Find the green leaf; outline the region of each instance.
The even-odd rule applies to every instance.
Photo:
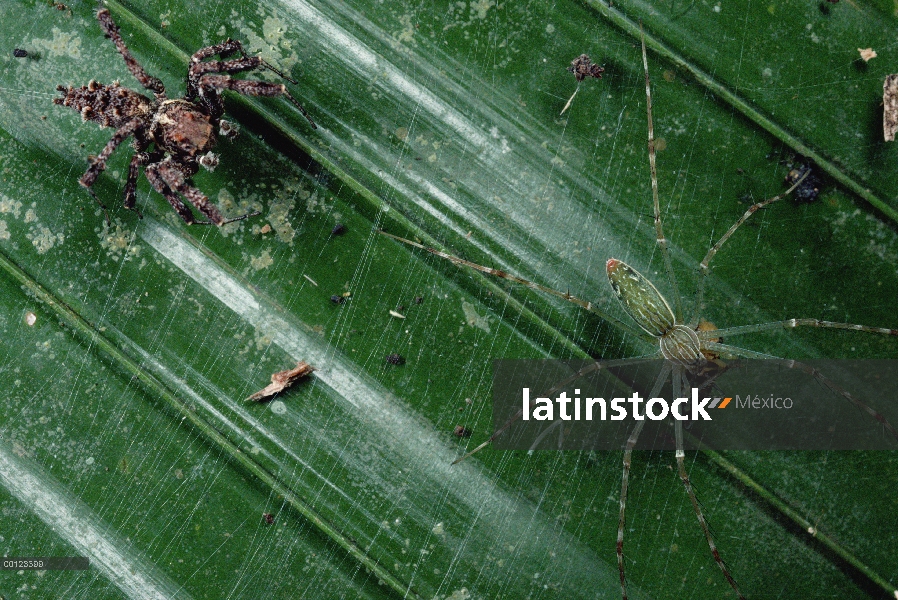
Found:
[[[0,64],[0,340],[0,382],[8,391],[0,412],[0,539],[5,556],[87,554],[91,572],[12,572],[0,581],[0,593],[94,597],[618,597],[616,545],[621,455],[486,450],[458,466],[450,462],[491,434],[490,383],[493,358],[639,356],[653,351],[631,333],[604,276],[607,258],[625,259],[674,299],[656,248],[646,147],[645,92],[637,32],[642,18],[648,42],[662,215],[684,306],[692,307],[696,263],[753,201],[779,194],[796,152],[814,159],[824,181],[819,202],[781,201],[754,215],[714,259],[702,316],[721,327],[803,316],[897,328],[898,246],[895,223],[898,150],[881,140],[881,85],[895,63],[893,7],[855,2],[738,5],[687,3],[411,3],[266,1],[222,3],[173,1],[108,5],[135,57],[178,98],[191,52],[230,36],[299,81],[287,86],[320,124],[317,131],[284,99],[226,96],[227,111],[243,132],[234,140],[219,140],[220,167],[194,181],[229,217],[259,209],[264,215],[219,228],[187,227],[141,175],[137,194],[144,220],[119,205],[131,151],[117,150],[94,189],[110,209],[111,227],[77,180],[112,134],[51,103],[55,87],[98,81],[138,88],[87,6],[6,1],[0,27],[10,48]],[[893,492],[897,477],[895,452],[689,454],[688,468],[721,553],[746,597],[892,597],[898,579]],[[716,567],[669,453],[639,453],[631,474],[624,547],[631,598],[736,597]],[[726,339],[747,349],[794,358],[894,358],[895,338],[815,329]],[[380,236],[375,229],[410,237],[592,301],[608,321],[568,303],[479,275]],[[300,359],[315,365],[316,373],[266,405],[242,400]],[[584,51],[606,68],[603,79],[584,81],[566,114],[558,115],[577,85],[565,67]],[[470,440],[452,436],[456,424],[474,431]],[[879,55],[864,64],[856,49],[869,47]],[[12,58],[12,46],[29,50],[29,58]]]

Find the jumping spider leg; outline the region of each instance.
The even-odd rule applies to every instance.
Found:
[[[141,84],[145,88],[153,92],[158,101],[162,101],[166,99],[165,91],[163,83],[158,79],[147,74],[143,68],[131,54],[124,42],[120,33],[120,29],[114,22],[108,9],[101,9],[97,14],[98,19],[104,32],[106,37],[112,40],[130,72]]]
[[[211,171],[218,165],[218,157],[211,151],[216,142],[216,130],[231,138],[237,130],[221,118],[225,112],[220,92],[227,89],[249,96],[284,96],[299,109],[313,128],[317,127],[309,114],[283,85],[260,81],[231,79],[230,74],[266,68],[293,83],[297,83],[259,57],[247,55],[239,41],[231,40],[201,49],[192,55],[187,77],[187,91],[182,99],[168,99],[162,81],[149,75],[131,54],[108,10],[102,8],[96,16],[106,36],[111,39],[130,72],[144,88],[152,92],[153,99],[115,83],[107,85],[92,81],[80,88],[57,86],[63,97],[54,99],[55,104],[71,107],[81,113],[83,120],[95,121],[104,127],[114,127],[116,131],[99,155],[90,159],[90,165],[79,182],[104,211],[107,225],[110,221],[106,208],[92,188],[111,155],[121,143],[131,137],[135,152],[130,161],[124,193],[124,207],[142,216],[136,205],[136,184],[141,166],[152,187],[164,197],[187,224],[207,224],[222,225],[261,214],[257,211],[226,220],[209,198],[193,185],[191,179],[202,167]],[[209,220],[197,220],[182,197]],[[203,61],[216,55],[223,59],[238,52],[241,59]]]
[[[225,89],[231,89],[247,95],[274,96],[283,95],[298,109],[309,122],[313,129],[318,128],[304,107],[289,93],[284,85],[257,81],[233,80],[228,75],[208,75],[215,73],[235,73],[262,68],[267,69],[284,79],[294,84],[299,83],[260,57],[247,55],[240,41],[229,39],[221,43],[199,50],[191,57],[187,80],[187,92],[184,99],[191,100],[201,96],[210,106],[214,106],[223,113],[219,91]],[[218,55],[225,58],[238,52],[242,58],[223,61],[205,61],[205,59]],[[248,91],[240,87],[250,83],[255,84],[255,91]]]
[[[775,360],[786,367],[804,372],[872,417],[891,435],[898,440],[898,431],[879,413],[809,365],[721,343],[721,338],[774,330],[804,327],[847,330],[898,337],[898,329],[874,327],[813,319],[792,319],[718,329],[701,328],[699,320],[710,262],[723,245],[752,214],[791,193],[804,181],[800,177],[785,193],[752,205],[708,252],[696,270],[698,282],[695,307],[692,317],[686,321],[666,239],[663,232],[656,172],[656,156],[651,108],[651,92],[645,43],[643,36],[642,55],[645,77],[648,130],[648,144],[656,242],[662,256],[665,271],[674,296],[673,308],[649,280],[630,266],[613,257],[606,262],[606,271],[613,292],[624,310],[638,326],[638,330],[599,310],[590,302],[492,268],[482,266],[409,240],[380,231],[384,235],[458,264],[562,298],[619,325],[655,346],[655,354],[634,359],[593,363],[552,389],[556,390],[590,372],[652,358],[665,358],[666,362],[649,397],[657,395],[666,379],[670,377],[675,395],[686,388],[687,377],[707,364],[705,353],[734,357]],[[727,581],[740,599],[745,600],[721,556],[694,491],[685,466],[683,421],[675,420],[675,432],[677,473],[689,498],[712,555]],[[624,448],[619,520],[616,544],[622,599],[628,598],[623,555],[626,506],[632,454],[645,421],[637,421]],[[454,462],[458,463],[487,446],[522,415],[520,411],[486,441]],[[553,396],[552,390],[540,396]]]
[[[90,187],[84,187],[89,194],[103,211],[105,220],[107,227],[111,227],[111,221],[109,216],[107,207],[103,203],[96,194]],[[142,219],[142,216],[138,210],[138,217]]]

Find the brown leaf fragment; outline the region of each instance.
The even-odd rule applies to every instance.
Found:
[[[263,389],[248,397],[246,400],[259,402],[267,400],[286,389],[292,386],[295,382],[309,374],[316,369],[305,362],[300,361],[295,368],[275,373],[271,377],[272,383]]]
[[[885,141],[894,141],[896,133],[898,130],[898,74],[890,74],[885,79],[883,89],[883,98],[884,116],[883,120],[884,136]]]

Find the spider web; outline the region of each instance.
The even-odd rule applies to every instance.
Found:
[[[87,7],[21,6],[0,24],[7,39],[33,56],[0,62],[0,250],[9,261],[0,280],[0,377],[8,391],[0,426],[0,509],[5,517],[0,546],[6,556],[88,554],[94,567],[86,572],[15,573],[0,582],[3,597],[396,597],[405,585],[424,598],[618,596],[615,548],[621,464],[620,454],[485,452],[453,468],[450,461],[489,435],[492,358],[600,356],[617,359],[651,352],[639,339],[572,305],[503,285],[397,245],[372,231],[381,227],[590,300],[614,318],[625,319],[608,290],[603,264],[611,256],[633,264],[673,300],[654,241],[646,150],[645,95],[636,41],[594,9],[572,4],[296,2],[175,2],[131,13],[110,7],[137,59],[179,97],[188,53],[230,35],[300,81],[289,87],[323,127],[314,133],[289,103],[225,99],[242,136],[219,142],[220,168],[196,177],[197,186],[230,215],[258,206],[265,216],[220,228],[186,228],[142,177],[137,191],[144,221],[119,206],[130,151],[119,149],[95,189],[113,216],[111,228],[77,183],[88,155],[98,153],[111,135],[50,104],[55,86],[113,81],[138,89]],[[895,49],[893,20],[839,3],[826,15],[815,6],[796,8],[792,19],[766,14],[766,7],[666,5],[650,16],[642,4],[614,3],[678,51],[808,144],[839,160],[841,171],[882,198],[896,198],[895,160],[871,123],[887,55]],[[716,257],[703,315],[720,327],[807,316],[894,327],[898,247],[894,225],[829,182],[821,202],[803,207],[784,202],[755,216]],[[650,52],[662,210],[684,304],[691,308],[695,263],[750,203],[780,192],[791,151],[671,63]],[[747,597],[865,597],[882,593],[869,576],[822,551],[789,521],[700,454],[688,454],[687,466],[724,558]],[[891,499],[897,469],[889,453],[744,453],[729,458],[887,582],[897,580]],[[625,548],[632,597],[718,598],[729,590],[709,553],[669,453],[638,453],[631,473]],[[895,358],[895,340],[817,330],[731,340],[750,349],[791,357]],[[317,374],[263,406],[242,401],[299,359],[315,365]],[[584,51],[607,69],[603,79],[585,81],[564,117],[557,114],[576,86],[566,64]],[[856,38],[873,46],[884,60],[856,65]],[[474,432],[470,440],[453,436],[456,424]],[[41,300],[38,284],[65,306]]]

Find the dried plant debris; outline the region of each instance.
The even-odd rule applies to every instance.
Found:
[[[604,73],[604,68],[597,64],[593,63],[587,54],[583,54],[573,60],[567,70],[575,75],[577,82],[582,82],[586,77],[602,78],[602,73]]]
[[[797,162],[790,170],[785,179],[785,184],[790,187],[803,178],[805,179],[793,190],[793,198],[796,203],[811,203],[817,200],[822,186],[822,181],[816,174],[815,170],[811,166]]]
[[[872,59],[877,57],[876,51],[871,48],[858,48],[858,50],[860,57],[865,63]]]
[[[247,400],[259,402],[267,400],[293,385],[297,381],[310,374],[315,369],[307,363],[300,361],[295,368],[275,373],[271,377],[272,383],[263,389],[248,397]]]
[[[884,110],[883,125],[885,141],[894,141],[896,132],[898,129],[898,74],[891,74],[886,77],[883,86],[883,102]]]
[[[575,75],[577,82],[577,86],[572,94],[559,114],[563,115],[565,111],[569,108],[574,98],[579,90],[580,84],[585,78],[590,77],[601,79],[604,72],[604,68],[592,62],[590,58],[587,54],[582,54],[573,60],[567,70]]]

